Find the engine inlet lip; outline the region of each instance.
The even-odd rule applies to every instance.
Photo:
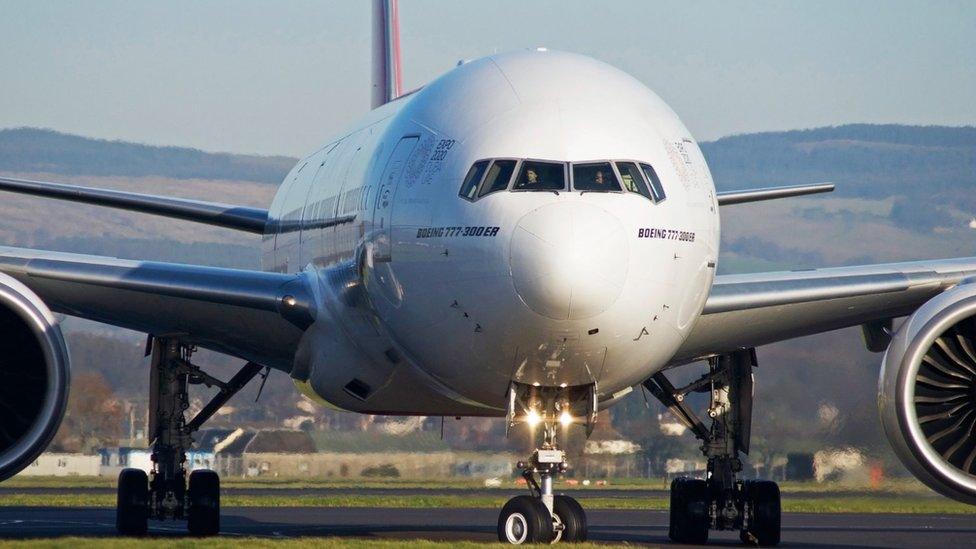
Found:
[[[976,477],[967,474],[949,463],[934,449],[921,429],[915,406],[915,381],[923,357],[939,336],[960,321],[976,314],[976,296],[970,296],[947,307],[933,316],[917,333],[923,337],[915,337],[904,353],[899,369],[896,397],[896,408],[898,420],[903,432],[907,432],[910,443],[908,448],[916,458],[921,466],[937,479],[965,490],[969,499],[976,499]]]
[[[0,273],[0,302],[8,307],[23,320],[41,345],[48,381],[43,398],[44,402],[38,416],[22,438],[0,454],[0,482],[17,473],[40,455],[56,434],[66,409],[70,383],[69,356],[57,321],[48,310],[39,308],[36,304],[44,302],[29,288],[10,276]]]

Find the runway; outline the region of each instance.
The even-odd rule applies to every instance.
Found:
[[[222,536],[284,537],[333,536],[356,538],[494,541],[497,509],[405,509],[371,508],[249,507],[245,508],[224,508],[222,516]],[[970,515],[784,514],[781,547],[928,547],[941,549],[976,545],[976,519]],[[113,508],[0,507],[0,539],[72,536],[115,536]],[[600,542],[623,542],[646,545],[667,545],[667,513],[662,511],[592,510],[588,513],[590,540]],[[152,521],[150,525],[151,536],[186,536],[182,523]],[[713,532],[710,546],[741,546],[736,532]]]

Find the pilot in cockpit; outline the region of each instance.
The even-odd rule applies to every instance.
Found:
[[[534,169],[530,168],[526,172],[526,182],[525,187],[530,188],[540,186],[542,182],[539,178],[537,173]]]
[[[604,174],[602,170],[596,170],[594,177],[593,184],[598,188],[604,187],[607,183]]]

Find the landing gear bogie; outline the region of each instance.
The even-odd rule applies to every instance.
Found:
[[[150,367],[149,431],[152,442],[152,469],[150,474],[138,469],[124,469],[118,478],[117,529],[123,535],[146,535],[148,519],[169,520],[186,520],[189,533],[198,536],[211,536],[220,533],[220,482],[216,472],[208,470],[186,471],[186,453],[193,441],[192,435],[235,394],[263,369],[259,364],[248,363],[227,383],[210,376],[190,360],[194,349],[177,338],[150,337],[147,353],[152,355]],[[188,422],[186,412],[189,408],[188,386],[195,384],[218,388],[219,392]]]
[[[739,531],[741,540],[751,545],[772,546],[780,542],[780,494],[777,484],[769,481],[744,481],[737,478],[743,469],[739,454],[748,454],[750,445],[753,387],[752,371],[758,364],[754,349],[744,349],[710,359],[708,373],[684,387],[676,388],[661,371],[645,381],[644,386],[682,422],[702,442],[701,449],[707,460],[706,479],[678,478],[672,482],[669,530],[669,537],[676,542],[706,544],[710,530]],[[703,391],[707,388],[710,394],[708,413],[711,423],[707,427],[683,398],[690,392]]]

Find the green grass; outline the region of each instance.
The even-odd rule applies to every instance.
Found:
[[[221,477],[221,485],[230,488],[259,488],[263,489],[296,488],[410,488],[433,489],[456,488],[484,488],[483,479],[436,480],[418,479],[385,479],[353,478],[336,479],[330,478],[284,478],[262,477],[253,478]],[[74,476],[55,477],[51,476],[16,476],[3,482],[1,486],[5,488],[113,488],[118,480],[114,477]],[[654,484],[658,487],[664,486],[663,480],[658,479]],[[514,487],[514,481],[510,481],[508,487]]]
[[[351,507],[420,508],[500,508],[513,493],[506,493],[495,496],[469,496],[437,495],[423,496],[337,495],[320,496],[314,495],[289,497],[273,495],[244,496],[231,494],[222,496],[223,507],[320,507],[324,508]],[[907,513],[972,514],[973,507],[940,497],[912,496],[889,494],[885,495],[860,495],[828,497],[785,496],[782,503],[784,512],[821,513]],[[115,496],[111,494],[27,494],[13,493],[0,497],[0,506],[93,507],[115,507]],[[667,510],[669,502],[667,497],[640,498],[592,497],[580,499],[586,509],[600,509]]]
[[[374,540],[331,538],[323,537],[276,540],[261,538],[224,538],[203,539],[139,539],[138,546],[153,549],[195,549],[199,548],[206,549],[231,548],[238,549],[308,549],[315,548],[338,549],[382,549],[405,548],[416,549],[441,548],[481,549],[512,547],[508,544],[468,542],[455,540],[439,542],[424,540]],[[70,538],[63,538],[0,542],[0,546],[5,547],[72,549],[81,546],[92,546],[109,549],[131,549],[134,543],[132,539],[120,538]],[[591,549],[599,547],[628,546],[626,545],[585,543],[573,545],[574,549]]]
[[[486,490],[482,479],[426,479],[300,478],[275,478],[263,477],[253,478],[223,477],[220,484],[225,488],[293,489],[312,488],[372,488],[449,489],[471,489]],[[869,493],[932,495],[931,491],[915,479],[894,479],[885,481],[879,486],[870,486],[864,483],[848,482],[827,482],[823,483],[786,481],[779,483],[782,492],[787,494],[798,493],[862,492]],[[5,488],[115,488],[116,477],[71,477],[17,476],[3,482],[1,486]],[[610,490],[652,489],[667,490],[669,482],[662,478],[620,478],[610,480],[606,485],[598,486],[594,483],[587,487],[579,485],[570,486],[560,480],[555,483],[557,489],[585,490],[589,489]],[[512,479],[505,479],[501,487],[487,490],[497,490],[502,494],[517,488]]]

